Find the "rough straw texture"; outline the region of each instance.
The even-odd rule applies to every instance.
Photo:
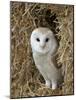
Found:
[[[10,17],[11,25],[11,65],[11,98],[29,97],[40,96],[47,96],[62,95],[66,95],[73,94],[74,89],[73,86],[73,79],[74,81],[73,72],[74,68],[73,67],[73,26],[73,6],[65,5],[61,5],[45,4],[33,3],[11,2],[11,7],[10,5],[11,13],[11,19]],[[32,30],[40,26],[44,26],[48,27],[54,31],[55,33],[55,35],[58,40],[59,44],[59,48],[58,48],[56,60],[57,60],[58,66],[61,66],[63,70],[64,76],[64,81],[62,85],[62,88],[59,88],[55,90],[53,90],[50,88],[45,87],[43,78],[36,67],[33,60],[31,47],[30,44],[30,38]]]

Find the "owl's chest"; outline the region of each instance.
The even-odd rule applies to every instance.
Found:
[[[38,69],[43,70],[49,70],[50,68],[50,63],[51,61],[49,56],[47,55],[39,55],[35,54],[33,55],[35,63],[38,68]]]
[[[59,76],[59,72],[58,71],[54,65],[50,56],[51,55],[46,55],[40,56],[42,55],[33,54],[34,59],[36,67],[38,68],[41,73],[45,78],[45,79],[49,78],[48,79],[56,78],[55,79]]]

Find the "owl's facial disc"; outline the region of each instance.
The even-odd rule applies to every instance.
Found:
[[[36,37],[36,40],[37,44],[42,52],[46,51],[46,48],[50,39],[48,37],[44,38]]]

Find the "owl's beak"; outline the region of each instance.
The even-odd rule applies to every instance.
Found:
[[[44,45],[40,45],[40,46],[43,50],[45,47],[45,43]]]

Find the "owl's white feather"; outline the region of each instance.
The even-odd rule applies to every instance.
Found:
[[[58,84],[61,79],[61,71],[59,68],[58,70],[55,64],[53,61],[54,57],[55,52],[56,53],[58,46],[57,42],[55,38],[54,34],[49,28],[39,27],[40,28],[36,28],[35,31],[34,29],[31,35],[31,39],[29,40],[31,40],[31,44],[33,55],[34,60],[35,64],[40,72],[44,78],[46,83],[46,86],[50,87],[52,84],[52,89],[56,89]]]

